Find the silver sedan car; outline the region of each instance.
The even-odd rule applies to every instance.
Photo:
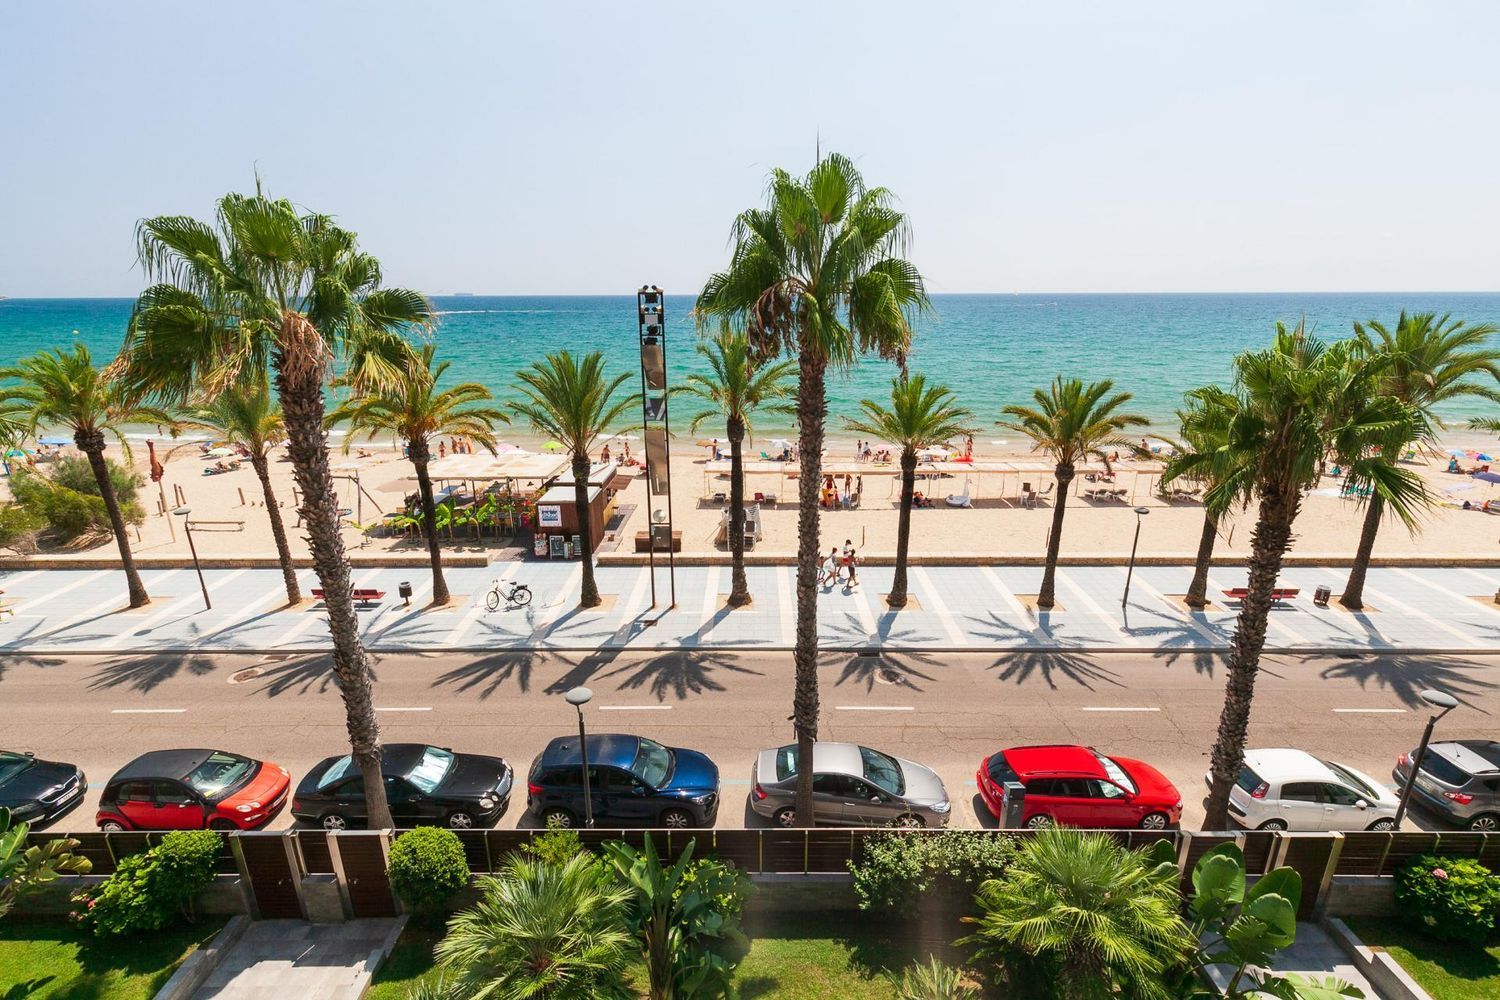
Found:
[[[852,743],[815,742],[813,767],[814,823],[819,824],[859,826],[943,827],[948,824],[951,805],[941,778],[928,767]],[[798,757],[796,744],[760,752],[752,772],[751,809],[785,828],[796,825],[795,798]]]

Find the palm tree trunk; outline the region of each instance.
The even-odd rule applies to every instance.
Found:
[[[743,455],[744,423],[742,419],[730,418],[727,423],[727,435],[730,443],[731,463],[729,545],[732,567],[732,582],[728,603],[730,607],[742,607],[751,601],[744,566],[744,529],[745,525]]]
[[[130,608],[138,608],[149,604],[150,600],[133,559],[123,517],[104,456],[105,440],[102,431],[75,431],[74,442],[87,457],[115,536],[127,582]]]
[[[910,533],[911,514],[914,498],[916,458],[915,450],[908,446],[903,449],[901,460],[901,491],[895,564],[892,587],[887,599],[888,606],[897,609],[905,607],[908,601],[907,584],[907,568]]]
[[[1361,537],[1347,581],[1339,600],[1342,605],[1351,610],[1363,610],[1363,593],[1366,577],[1383,513],[1383,498],[1377,492],[1370,497],[1363,523]]]
[[[282,572],[289,606],[301,602],[301,594],[283,521],[270,478],[267,455],[251,453],[251,463],[261,485]]]
[[[449,604],[450,596],[442,568],[440,542],[436,528],[436,505],[428,467],[431,453],[426,438],[415,438],[407,442],[409,458],[414,467],[418,481],[423,515],[423,532],[428,546],[433,578],[433,590],[432,603],[435,607]]]
[[[591,469],[590,458],[585,450],[573,454],[572,469],[574,481],[574,501],[579,530],[582,581],[580,606],[584,608],[595,607],[603,603],[596,584],[592,559],[592,545],[590,517],[588,501],[588,482]]]
[[[804,341],[799,357],[801,370],[798,389],[799,459],[799,492],[795,643],[794,648],[795,685],[793,722],[798,744],[798,765],[795,804],[797,825],[813,827],[812,765],[813,745],[817,738],[819,709],[817,674],[817,580],[820,555],[820,521],[819,492],[826,417],[826,361]]]
[[[1044,610],[1052,608],[1055,603],[1055,577],[1060,548],[1065,509],[1070,484],[1075,472],[1072,464],[1057,464],[1055,472],[1057,487],[1057,495],[1048,542],[1044,575],[1036,603],[1038,608]]]
[[[1264,645],[1273,592],[1291,537],[1291,528],[1299,507],[1298,497],[1277,487],[1259,489],[1260,510],[1251,541],[1247,588],[1230,647],[1225,700],[1211,757],[1212,782],[1204,824],[1205,831],[1230,830],[1227,811],[1229,793],[1242,768],[1259,658]]]
[[[1195,570],[1184,601],[1188,606],[1200,609],[1208,605],[1206,594],[1210,564],[1215,546],[1218,527],[1218,518],[1213,514],[1206,511],[1200,538],[1200,542],[1195,563]]]
[[[393,827],[381,769],[381,749],[373,702],[373,678],[368,658],[360,640],[358,619],[353,600],[351,572],[340,533],[340,510],[334,488],[324,428],[325,409],[323,392],[328,351],[316,329],[301,315],[287,314],[283,319],[273,364],[278,395],[282,404],[290,454],[302,499],[300,512],[305,523],[314,567],[323,590],[333,647],[333,666],[345,708],[351,755],[362,774],[369,826],[376,829]]]

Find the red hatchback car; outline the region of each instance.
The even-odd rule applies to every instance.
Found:
[[[1108,757],[1089,747],[1065,745],[1045,745],[1014,748],[995,753],[981,762],[975,779],[981,796],[993,817],[1003,817],[1004,783],[1017,780],[1026,788],[1021,824],[1034,829],[1056,824],[1084,828],[1123,828],[1164,829],[1180,821],[1183,803],[1180,793],[1166,777],[1145,762],[1122,757]]]
[[[193,829],[255,829],[270,821],[286,803],[290,783],[287,769],[222,750],[182,749],[149,752],[136,758],[116,773],[105,786],[95,820],[102,831]]]

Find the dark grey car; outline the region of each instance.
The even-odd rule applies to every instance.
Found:
[[[941,827],[948,824],[951,806],[941,778],[929,767],[850,743],[819,742],[814,744],[814,822],[819,825]],[[751,810],[783,826],[795,826],[795,799],[798,749],[795,744],[760,752],[752,772]]]
[[[1492,740],[1459,740],[1433,743],[1429,745],[1413,786],[1413,799],[1452,822],[1476,831],[1495,832],[1500,829],[1500,742]],[[1414,758],[1414,751],[1400,757],[1392,774],[1399,787],[1404,787]]]

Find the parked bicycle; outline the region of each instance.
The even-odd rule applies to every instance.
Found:
[[[495,579],[486,597],[486,606],[489,611],[496,611],[503,602],[507,608],[514,607],[524,607],[530,603],[532,596],[529,586],[505,580]]]

